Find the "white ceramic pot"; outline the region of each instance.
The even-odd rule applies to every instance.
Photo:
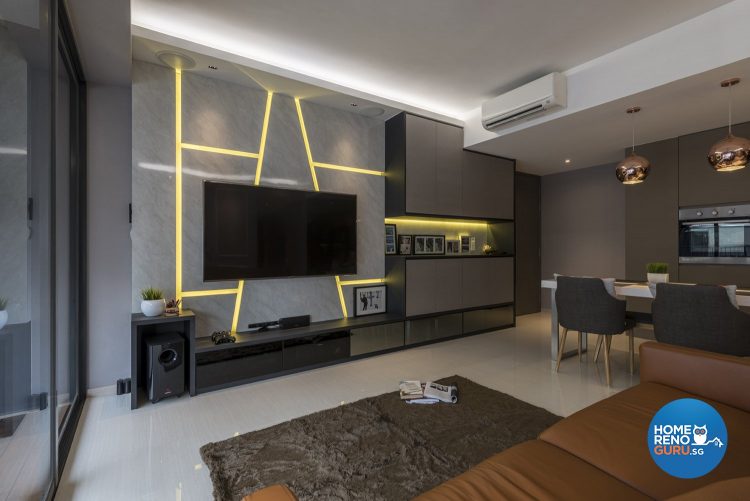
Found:
[[[148,317],[155,317],[164,314],[166,307],[166,303],[164,299],[160,299],[158,300],[143,300],[141,303],[141,309],[144,315]]]
[[[6,310],[2,310],[1,312],[0,310],[0,330],[6,325],[8,318],[8,314]]]
[[[648,282],[653,284],[658,283],[665,283],[669,282],[669,273],[647,273],[647,278]]]

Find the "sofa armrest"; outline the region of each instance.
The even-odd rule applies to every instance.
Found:
[[[750,359],[720,354],[662,343],[647,342],[639,345],[641,367],[640,372],[641,382],[652,382],[665,385],[750,412]]]
[[[272,485],[263,489],[254,492],[244,497],[241,501],[297,501],[297,498],[285,485]]]

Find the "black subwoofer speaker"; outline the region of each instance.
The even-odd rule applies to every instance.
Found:
[[[165,333],[146,338],[146,344],[148,365],[147,390],[150,401],[155,403],[166,397],[182,395],[185,388],[185,341],[179,333]]]

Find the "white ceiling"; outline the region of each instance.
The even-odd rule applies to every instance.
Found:
[[[720,81],[732,77],[740,77],[743,81],[732,89],[734,123],[750,121],[750,58],[741,61],[660,86],[620,99],[615,100],[486,141],[470,148],[478,151],[517,159],[519,170],[538,175],[544,175],[619,161],[623,158],[625,148],[631,146],[632,122],[635,126],[636,144],[642,144],[728,125],[728,90],[720,87]],[[624,110],[636,104],[643,109],[631,120]],[[565,159],[571,159],[571,164],[565,164]]]
[[[486,99],[549,72],[566,70],[725,4],[727,0],[433,0],[211,0],[132,0],[132,24],[364,93],[450,117],[461,118]]]
[[[301,98],[307,101],[383,120],[390,118],[402,110],[340,92],[274,74],[214,56],[191,50],[178,46],[136,36],[132,38],[132,59],[165,66],[158,56],[162,52],[178,53],[190,57],[195,63],[195,67],[186,71],[204,76],[275,93]]]

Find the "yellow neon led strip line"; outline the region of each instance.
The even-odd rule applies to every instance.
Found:
[[[348,314],[342,288],[341,283],[339,276],[335,276],[335,280],[341,305],[343,316],[344,318],[348,318]]]
[[[198,145],[194,144],[186,143],[181,143],[181,147],[185,149],[208,152],[213,153],[235,156],[250,158],[259,158],[259,153],[248,152],[237,150]]]
[[[319,191],[319,187],[315,170],[315,166],[313,160],[310,146],[306,130],[303,116],[302,112],[299,98],[295,98],[295,102],[303,140],[305,147],[314,187],[315,191]]]
[[[385,218],[385,223],[393,224],[404,223],[423,224],[446,225],[473,226],[487,226],[489,223],[483,222],[452,220],[433,220],[427,219],[405,218]]]
[[[313,165],[317,168],[321,168],[344,171],[362,174],[372,175],[379,176],[385,176],[385,172],[374,170],[355,167],[344,166],[324,163],[314,162]]]
[[[182,291],[182,297],[203,297],[207,296],[228,295],[237,294],[240,289],[239,287],[234,289],[220,289],[206,290],[186,291]]]
[[[259,186],[260,182],[265,151],[266,140],[271,108],[272,104],[273,94],[272,92],[268,92],[267,100],[261,136],[261,142],[259,150],[255,179],[254,182],[255,186]]]
[[[262,129],[255,177],[254,183],[257,187],[260,183],[261,175],[266,143],[268,125],[270,117],[270,113],[272,104],[273,92],[268,92],[267,100]],[[237,332],[237,328],[238,324],[244,286],[244,280],[239,280],[236,292],[236,297],[231,329],[233,333]]]
[[[175,215],[176,217],[175,224],[176,231],[175,238],[176,251],[175,256],[175,297],[179,300],[183,297],[182,292],[182,147],[182,119],[181,115],[182,99],[181,70],[176,68],[175,73],[175,152]]]
[[[340,281],[340,279],[338,283],[343,286],[346,285],[364,285],[377,284],[381,284],[385,283],[385,278],[376,278],[374,279],[362,279],[358,280]]]

